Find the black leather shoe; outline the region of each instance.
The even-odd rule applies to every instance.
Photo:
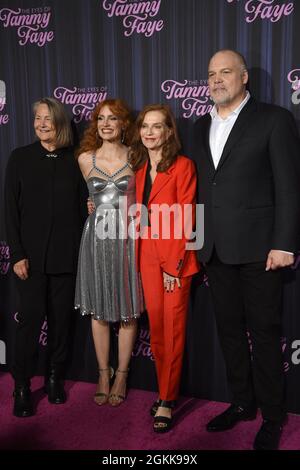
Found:
[[[257,434],[254,441],[253,448],[256,450],[277,450],[279,446],[279,443],[282,432],[283,427],[281,422],[268,420],[264,420],[262,424],[260,429]]]
[[[256,417],[256,411],[257,413],[256,407],[252,406],[244,407],[236,405],[231,405],[227,410],[214,418],[207,424],[206,428],[208,432],[213,432],[224,431],[232,428],[240,421],[254,420]]]
[[[28,417],[34,415],[34,413],[31,398],[31,393],[30,388],[31,387],[23,385],[25,386],[17,386],[15,389],[13,394],[14,398],[14,403],[13,412],[14,416],[19,417]]]
[[[66,402],[67,398],[66,393],[64,389],[64,385],[63,380],[50,376],[45,386],[45,390],[48,395],[48,401],[52,404],[62,404]]]

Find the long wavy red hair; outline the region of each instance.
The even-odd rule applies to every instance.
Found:
[[[108,106],[111,112],[122,121],[122,123],[124,130],[124,136],[122,141],[126,146],[131,139],[132,125],[133,121],[130,109],[126,102],[121,99],[117,98],[118,99],[108,99],[98,103],[91,115],[91,120],[89,125],[86,129],[84,133],[78,149],[77,148],[76,155],[77,157],[81,154],[85,152],[95,152],[100,146],[101,148],[103,142],[99,135],[97,130],[98,122],[98,116],[101,110],[104,106]]]
[[[134,171],[138,170],[148,159],[148,151],[142,142],[140,135],[140,131],[146,114],[151,111],[159,111],[165,116],[165,123],[172,132],[162,147],[162,158],[157,167],[157,172],[164,172],[172,165],[180,151],[181,146],[174,116],[169,106],[161,104],[153,104],[145,106],[136,119],[133,130],[133,136],[130,144],[131,150],[129,160]]]

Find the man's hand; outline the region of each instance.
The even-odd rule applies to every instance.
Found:
[[[29,264],[28,259],[23,259],[14,264],[13,269],[16,275],[22,280],[26,280],[28,277],[29,268]]]
[[[279,268],[290,266],[294,263],[294,255],[283,252],[279,250],[271,250],[268,255],[267,261],[266,264],[266,271],[273,270],[275,270]]]

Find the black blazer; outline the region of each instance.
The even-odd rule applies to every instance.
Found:
[[[265,261],[268,253],[272,249],[294,252],[299,249],[300,219],[300,146],[298,131],[292,114],[282,107],[256,102],[251,97],[240,113],[228,138],[218,166],[215,170],[209,145],[209,134],[211,119],[209,113],[202,117],[195,123],[194,146],[193,156],[198,170],[198,202],[205,205],[204,246],[198,253],[200,261],[207,262],[212,254],[214,245],[222,263],[235,264]]]
[[[8,162],[5,181],[5,219],[7,239],[9,245],[12,265],[23,258],[29,258],[29,268],[36,271],[50,273],[71,273],[76,271],[78,251],[82,229],[87,213],[86,204],[87,188],[82,176],[72,148],[59,149],[54,152],[58,158],[46,156],[52,153],[46,151],[39,142],[20,148],[14,149]]]

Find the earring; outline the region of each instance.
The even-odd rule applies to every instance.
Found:
[[[121,143],[123,144],[125,140],[126,133],[124,129],[122,129],[121,139]]]

